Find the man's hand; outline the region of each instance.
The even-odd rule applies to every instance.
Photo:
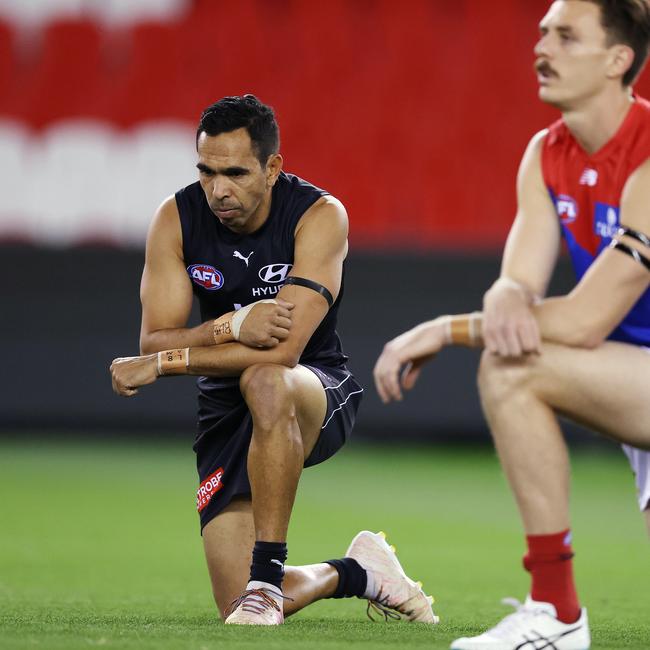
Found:
[[[483,315],[483,337],[486,349],[493,354],[505,357],[518,357],[528,353],[539,353],[541,349],[541,339],[537,322],[531,310],[533,298],[525,288],[512,280],[505,278],[499,278],[484,296]]]
[[[262,303],[254,305],[242,323],[239,335],[239,342],[250,347],[261,348],[272,348],[278,345],[280,341],[286,340],[291,329],[293,304],[279,298],[276,303]]]
[[[157,378],[157,354],[150,355],[114,359],[110,367],[113,390],[119,395],[129,397],[135,395],[138,387],[153,383]]]
[[[445,323],[441,318],[421,324],[390,341],[386,344],[375,366],[373,373],[377,390],[383,402],[388,403],[393,400],[402,401],[402,389],[409,390],[415,385],[424,364],[435,356],[446,343]]]

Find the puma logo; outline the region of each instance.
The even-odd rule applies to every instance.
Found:
[[[235,250],[233,254],[233,257],[240,259],[244,261],[246,265],[247,268],[249,264],[249,259],[252,255],[255,252],[253,251],[246,257],[243,256],[239,251]]]

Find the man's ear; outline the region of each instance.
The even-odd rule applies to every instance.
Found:
[[[610,79],[623,77],[634,63],[635,56],[634,51],[631,47],[623,44],[618,44],[610,48],[610,55],[608,59],[607,71],[607,75]]]
[[[279,154],[272,154],[268,159],[266,165],[266,179],[267,187],[273,187],[275,184],[279,175],[282,170],[283,162],[283,157]]]

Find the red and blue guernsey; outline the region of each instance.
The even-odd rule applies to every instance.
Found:
[[[619,227],[621,195],[628,178],[650,155],[650,102],[635,96],[635,101],[615,136],[593,155],[586,153],[561,119],[551,126],[544,141],[541,160],[543,177],[561,223],[562,233],[567,244],[576,276],[579,281],[602,250],[607,247]],[[639,345],[650,346],[650,288],[643,295],[609,338],[613,340]]]

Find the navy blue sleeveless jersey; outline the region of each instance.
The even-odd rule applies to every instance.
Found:
[[[199,182],[190,185],[177,192],[175,196],[181,222],[185,265],[192,283],[193,291],[199,302],[202,321],[210,320],[258,300],[275,297],[291,270],[294,260],[294,233],[300,218],[317,200],[328,193],[293,175],[282,172],[273,188],[269,217],[258,230],[250,234],[236,234],[223,225],[211,211]],[[308,342],[299,363],[330,367],[342,367],[347,359],[342,350],[336,327],[338,309],[343,295],[343,279],[337,299]],[[198,381],[199,391],[214,394],[215,389],[232,386],[238,382],[237,378],[200,377]]]

